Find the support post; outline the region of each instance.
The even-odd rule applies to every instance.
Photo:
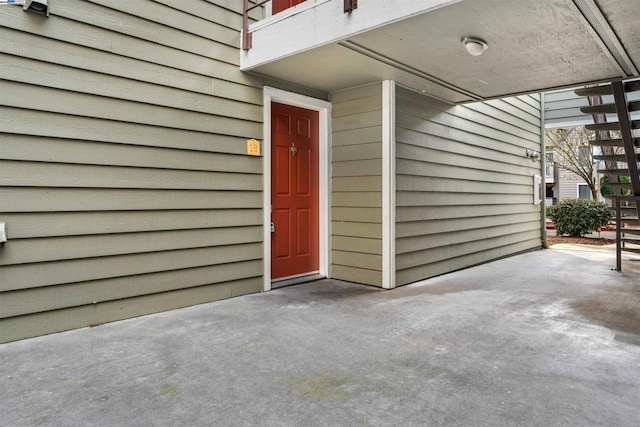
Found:
[[[621,272],[622,270],[622,253],[621,230],[621,199],[617,197],[614,199],[615,203],[616,217],[616,271]]]
[[[356,0],[344,0],[344,13],[350,13],[358,7],[358,1]]]
[[[251,47],[251,36],[249,32],[248,18],[249,8],[249,0],[243,0],[243,6],[242,29],[242,49],[247,52]]]

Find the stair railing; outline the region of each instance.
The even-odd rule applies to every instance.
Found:
[[[638,157],[633,140],[631,121],[628,109],[628,103],[624,89],[624,83],[620,81],[612,82],[613,94],[619,121],[621,136],[628,166],[633,195],[640,196],[640,176],[638,172]],[[638,213],[640,219],[640,206],[636,205]]]
[[[590,106],[580,108],[583,113],[593,115],[594,125],[586,125],[587,129],[596,131],[596,138],[591,145],[601,146],[603,150],[602,156],[593,156],[605,160],[606,168],[600,171],[609,175],[609,184],[612,188],[612,194],[607,197],[612,199],[616,220],[616,270],[621,271],[622,267],[621,251],[640,253],[640,239],[633,237],[640,235],[639,229],[624,225],[631,220],[638,222],[640,218],[640,178],[638,161],[640,157],[638,139],[633,132],[640,127],[640,121],[631,119],[631,111],[640,111],[640,101],[628,102],[626,93],[640,91],[640,80],[625,82],[617,81],[607,85],[586,87],[575,91],[577,95],[588,96]],[[630,201],[634,202],[635,219],[623,216],[622,209],[629,209],[625,205]],[[605,138],[599,132],[611,130],[620,130],[620,139]],[[614,104],[604,104],[595,98],[603,95],[613,95]],[[614,146],[622,147],[624,155],[606,153],[605,149]],[[606,124],[606,117],[607,113],[616,113],[618,120],[616,124]],[[629,176],[629,184],[623,184],[620,180],[621,175]],[[628,169],[619,169],[617,162],[625,162]],[[611,175],[615,176],[616,183],[611,182]],[[631,194],[625,194],[625,188],[629,189]]]

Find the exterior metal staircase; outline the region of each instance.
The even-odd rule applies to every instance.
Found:
[[[580,109],[583,113],[592,115],[595,123],[585,128],[595,131],[596,138],[590,143],[601,148],[602,155],[594,155],[594,159],[603,161],[606,167],[597,171],[605,176],[608,182],[602,186],[611,189],[605,197],[611,199],[616,213],[617,270],[621,271],[621,251],[640,253],[640,176],[639,172],[640,152],[640,120],[631,120],[630,112],[640,111],[640,101],[627,102],[627,93],[640,91],[640,80],[626,82],[618,82],[575,90],[576,95],[589,97],[589,106]],[[607,122],[605,114],[617,114],[618,122]],[[602,96],[613,95],[614,102],[606,104],[601,102]],[[618,138],[611,138],[611,132],[620,133]]]

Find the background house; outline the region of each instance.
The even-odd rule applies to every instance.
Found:
[[[369,0],[346,14],[343,0],[299,1],[265,19],[262,7],[249,13],[252,48],[241,49],[242,2],[233,0],[168,0],[127,2],[116,0],[49,0],[49,17],[14,6],[0,6],[0,222],[5,223],[9,241],[0,249],[0,343],[270,289],[275,284],[323,276],[390,288],[542,246],[543,220],[535,176],[544,173],[544,166],[526,153],[542,153],[542,89],[636,76],[640,47],[634,40],[634,1],[597,1],[603,11],[587,15],[597,20],[606,13],[613,28],[594,33],[582,4],[556,1],[428,0],[417,2]],[[483,56],[470,56],[460,42],[463,36],[484,37],[489,47]],[[293,256],[310,261],[300,272],[291,270]],[[278,198],[309,201],[310,205],[281,206]],[[613,33],[627,48],[602,42]]]

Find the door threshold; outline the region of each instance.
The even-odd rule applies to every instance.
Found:
[[[271,283],[271,289],[273,289],[304,283],[310,282],[326,278],[325,276],[319,273],[308,273],[310,274],[305,274],[287,277],[285,278],[273,280]]]

